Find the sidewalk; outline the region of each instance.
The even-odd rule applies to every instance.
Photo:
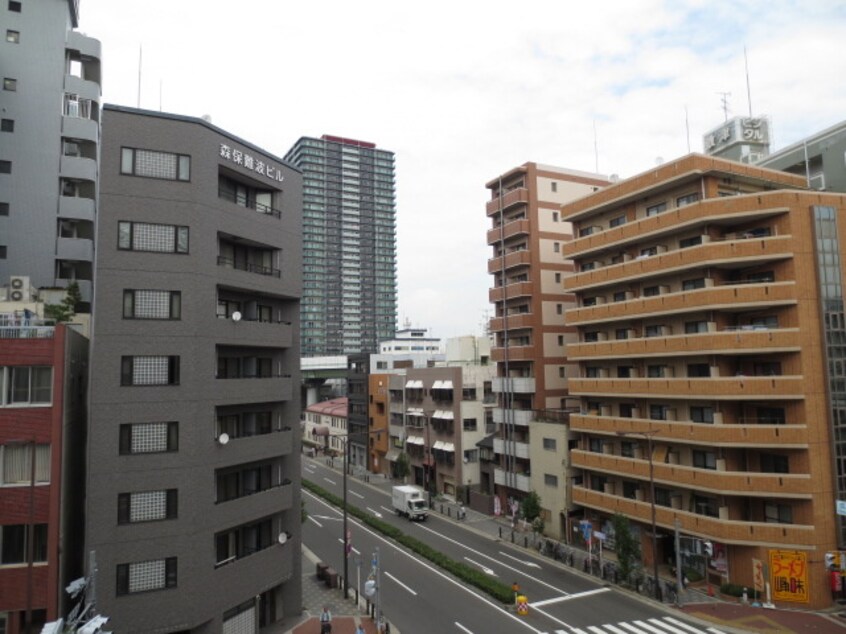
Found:
[[[752,632],[768,634],[818,634],[846,631],[846,609],[834,609],[829,612],[816,612],[788,609],[769,609],[727,601],[717,597],[710,597],[704,590],[688,589],[682,593],[682,610],[687,616],[701,621],[703,625],[716,627],[722,631],[741,634]],[[434,500],[431,505],[431,512],[454,522],[464,524],[467,528],[496,541],[505,541],[520,547],[564,570],[588,577],[599,578],[582,570],[582,562],[588,553],[578,549],[568,548],[574,555],[574,565],[570,566],[561,561],[540,554],[534,546],[534,538],[531,531],[525,532],[513,528],[506,518],[492,516],[478,512],[450,500]],[[361,485],[384,491],[389,494],[394,483],[383,475],[355,473],[350,477]],[[633,591],[616,586],[619,591],[628,593],[654,605],[655,601]],[[677,614],[679,609],[667,602],[661,606],[670,614]],[[312,630],[292,630],[298,633],[320,632],[318,627]],[[458,520],[460,507],[464,509],[465,519]],[[314,580],[314,564],[309,564],[308,570]],[[304,603],[307,583],[304,578],[303,583]],[[333,634],[340,631],[347,632],[333,627]],[[350,634],[355,633],[353,624]],[[304,562],[304,577],[307,570]],[[350,600],[350,608],[355,608]],[[666,580],[671,581],[668,574]]]

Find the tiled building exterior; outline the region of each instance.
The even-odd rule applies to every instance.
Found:
[[[200,119],[107,105],[104,111],[96,306],[94,315],[89,444],[86,547],[97,555],[97,607],[116,631],[248,632],[301,611],[299,396],[299,303],[301,276],[301,175],[279,158]]]
[[[561,207],[562,219],[573,223],[576,238],[562,249],[575,262],[576,272],[565,279],[565,290],[576,294],[577,306],[566,311],[566,322],[578,330],[579,342],[568,346],[568,359],[579,363],[579,376],[569,380],[570,395],[581,400],[581,413],[570,415],[571,430],[580,436],[569,456],[575,470],[571,497],[597,529],[606,528],[610,516],[620,512],[641,527],[647,564],[656,556],[662,565],[672,558],[674,521],[685,539],[712,541],[714,555],[706,558],[708,578],[753,587],[753,561],[767,564],[776,604],[820,608],[832,603],[823,555],[844,543],[834,516],[846,457],[842,440],[846,389],[846,327],[842,289],[846,196],[804,191],[805,178],[695,154],[661,166]],[[650,552],[650,463],[654,469],[658,553]]]

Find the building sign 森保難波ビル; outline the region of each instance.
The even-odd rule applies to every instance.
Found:
[[[278,182],[282,182],[284,177],[280,169],[271,165],[263,160],[241,151],[228,145],[221,143],[220,145],[219,156],[264,176]]]
[[[776,601],[785,601],[806,603],[809,601],[808,584],[807,553],[795,551],[770,550],[770,571],[772,586],[772,598]]]

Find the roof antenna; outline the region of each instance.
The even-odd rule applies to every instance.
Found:
[[[599,173],[598,160],[599,160],[598,153],[598,143],[597,136],[596,121],[594,117],[593,122],[594,141],[595,159],[595,173],[597,174]]]
[[[142,45],[139,44],[139,50],[138,73],[138,77],[137,100],[136,107],[140,109],[141,84],[142,68]]]
[[[685,121],[686,129],[687,145],[687,149],[688,153],[691,153],[690,136],[690,129],[689,125],[688,108],[685,104]]]
[[[716,94],[721,95],[721,106],[724,112],[724,117],[725,121],[728,121],[728,115],[729,111],[728,98],[731,94],[731,92],[717,92]]]
[[[746,80],[747,94],[749,113],[749,117],[752,119],[753,115],[751,97],[751,92],[749,72],[748,61],[746,46],[744,44],[744,56],[746,76]]]

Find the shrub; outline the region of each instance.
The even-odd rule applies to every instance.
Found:
[[[728,596],[739,597],[743,595],[744,586],[737,584],[729,583],[725,583],[720,586],[720,593]]]

